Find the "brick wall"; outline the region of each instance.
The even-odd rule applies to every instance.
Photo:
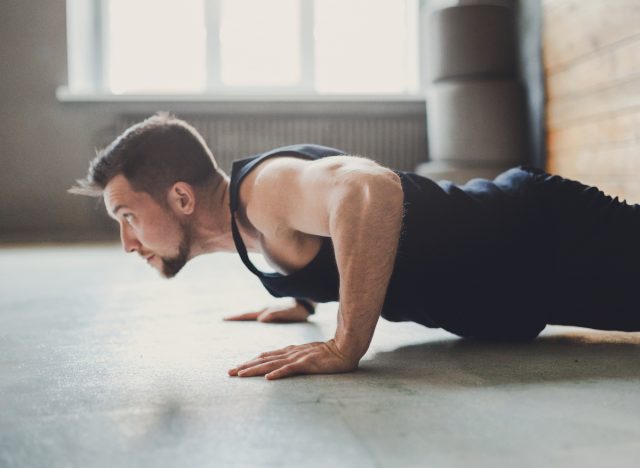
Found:
[[[610,195],[619,196],[631,203],[640,203],[640,0],[543,0],[543,50],[547,96],[546,122],[547,126],[548,171],[595,185]]]

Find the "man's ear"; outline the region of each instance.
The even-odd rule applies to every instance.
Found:
[[[168,193],[167,198],[170,207],[177,213],[185,215],[189,215],[193,213],[195,209],[196,200],[195,193],[192,186],[184,182],[176,182],[171,188]]]

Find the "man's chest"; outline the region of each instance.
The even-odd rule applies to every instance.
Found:
[[[286,233],[274,234],[267,236],[260,234],[259,240],[263,255],[268,264],[278,272],[282,274],[290,274],[303,268],[316,257],[322,245],[322,238],[297,232],[284,232]]]

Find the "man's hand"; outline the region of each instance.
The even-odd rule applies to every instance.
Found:
[[[258,311],[245,313],[233,316],[224,317],[224,320],[229,321],[254,321],[279,323],[306,322],[309,315],[310,315],[306,308],[297,303],[293,306],[276,306],[266,307]]]
[[[270,380],[287,377],[298,374],[326,374],[350,372],[356,370],[358,366],[359,358],[350,357],[341,351],[333,339],[326,342],[316,342],[300,345],[293,345],[279,350],[263,353],[256,358],[227,371],[230,376],[246,377],[263,375]]]

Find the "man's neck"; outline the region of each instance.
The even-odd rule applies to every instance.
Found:
[[[199,214],[193,226],[193,232],[192,257],[208,253],[223,252],[237,252],[232,233],[231,224],[230,199],[230,184],[229,178],[225,176],[212,195],[210,203],[205,205]],[[238,224],[238,229],[240,230],[248,250],[254,250],[258,243],[258,239],[255,239]]]

